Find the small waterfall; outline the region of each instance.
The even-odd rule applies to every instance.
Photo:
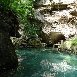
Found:
[[[74,35],[77,34],[77,30],[76,26],[77,22],[76,23],[77,18],[75,16],[74,19],[72,15],[70,15],[70,11],[73,9],[67,10],[61,10],[63,11],[59,10],[60,11],[56,10],[58,11],[53,11],[50,9],[48,9],[47,5],[51,3],[50,0],[42,0],[39,2],[44,4],[42,5],[46,4],[46,6],[44,7],[37,8],[35,11],[35,17],[39,20],[41,20],[44,24],[43,31],[48,34],[49,33],[53,31],[54,32],[60,32],[65,35],[66,38],[69,38],[70,35]],[[49,12],[52,11],[52,13]],[[44,12],[45,11],[47,12]]]

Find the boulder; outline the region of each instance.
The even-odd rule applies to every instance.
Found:
[[[41,42],[43,42],[47,44],[49,46],[53,46],[53,44],[55,44],[61,41],[61,40],[65,40],[65,37],[62,33],[58,32],[51,32],[48,34],[47,34],[42,31],[39,36],[41,38]]]
[[[42,31],[41,31],[39,35],[38,35],[41,40],[41,42],[48,44],[49,42],[49,38],[48,34],[47,34]]]
[[[62,41],[60,40],[64,40],[65,42],[65,37],[62,33],[58,32],[50,32],[49,34],[49,38],[52,43],[52,44],[56,44],[57,43]]]

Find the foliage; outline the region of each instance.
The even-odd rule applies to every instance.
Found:
[[[30,22],[29,20],[30,18],[34,18],[34,14],[33,3],[35,1],[31,0],[0,0],[1,7],[2,6],[3,6],[5,10],[6,7],[7,10],[10,6],[10,9],[14,10],[17,14],[20,22],[20,27],[22,23],[24,27],[24,33],[26,33],[28,35],[35,35],[36,33],[36,29],[35,24]]]
[[[4,7],[5,9],[9,8],[10,3],[14,2],[12,1],[14,0],[0,0],[0,7]]]
[[[31,32],[34,32],[32,28],[33,28],[33,24],[30,24],[29,20],[28,19],[29,17],[33,17],[34,16],[33,13],[33,1],[31,0],[13,0],[15,1],[11,4],[11,8],[16,11],[20,20],[20,24],[23,24],[24,26],[24,32],[28,35],[33,33]]]
[[[16,0],[11,5],[13,5],[10,7],[16,11],[19,17],[20,20],[20,23],[24,25],[24,32],[27,36],[36,36],[37,32],[39,31],[38,23],[39,25],[41,24],[38,20],[35,19],[35,17],[34,17],[34,8],[33,7],[34,7],[34,4],[36,1],[33,1],[33,0]],[[40,23],[40,24],[39,23]]]
[[[36,5],[42,0],[34,0],[34,3],[32,4]]]
[[[11,8],[17,12],[21,17],[22,19],[26,18],[28,16],[32,15],[32,6],[33,8],[32,2],[34,1],[30,0],[14,0],[12,4],[11,2]],[[23,21],[24,21],[25,20],[23,20]]]
[[[76,46],[77,44],[77,37],[76,37],[71,40],[72,42],[72,46]]]
[[[69,49],[73,47],[73,46],[77,46],[77,37],[74,37],[64,42],[64,46]]]

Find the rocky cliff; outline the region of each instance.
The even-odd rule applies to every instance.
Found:
[[[16,37],[20,37],[20,36],[18,32],[19,27],[19,23],[16,15],[15,12],[9,9],[6,10],[1,7],[0,8],[0,72],[4,70],[7,70],[16,68],[18,65],[18,61],[17,56],[15,52],[15,48],[13,44],[12,43],[11,39],[10,38],[11,36]]]

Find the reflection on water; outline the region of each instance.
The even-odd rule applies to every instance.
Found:
[[[48,49],[42,48],[44,49],[26,49],[18,50],[16,51],[19,58],[19,66],[15,75],[13,76],[16,77],[76,77],[77,75],[77,56],[73,55],[71,55],[64,53],[59,53],[55,51],[52,51],[52,49]]]

